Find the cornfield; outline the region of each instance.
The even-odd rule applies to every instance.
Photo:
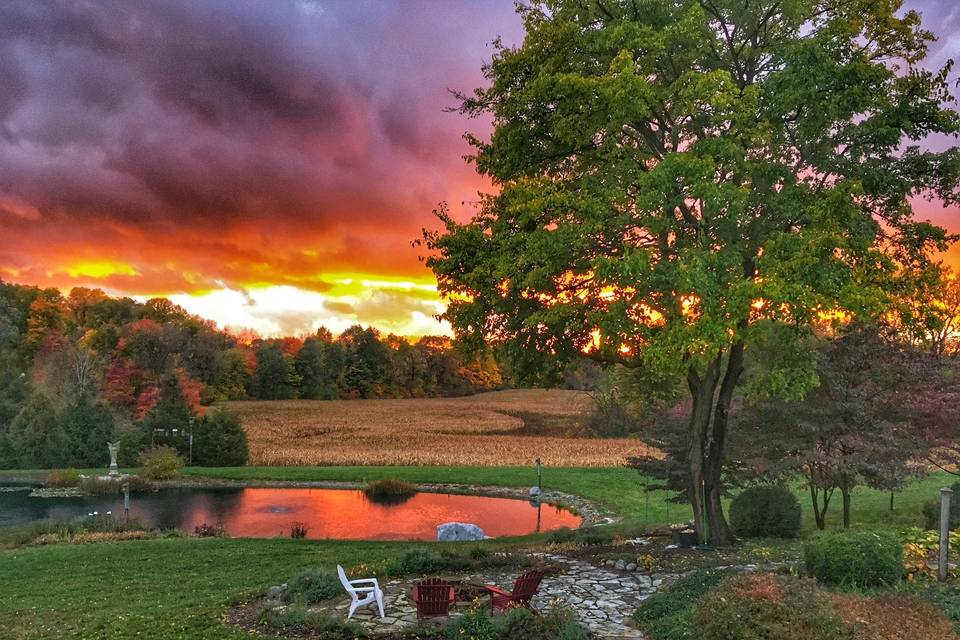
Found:
[[[579,417],[590,408],[591,399],[583,392],[556,390],[514,390],[487,393],[463,398],[312,401],[307,400],[230,402],[226,406],[239,414],[250,440],[251,464],[273,466],[331,465],[447,465],[502,466],[529,465],[538,457],[551,466],[614,466],[623,464],[625,458],[648,450],[638,440],[583,438],[563,434],[564,426],[579,423]],[[554,425],[545,429],[530,429],[530,423]]]

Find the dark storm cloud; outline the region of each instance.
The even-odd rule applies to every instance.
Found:
[[[480,82],[479,64],[491,54],[486,45],[497,34],[518,35],[518,23],[509,2],[478,3],[287,0],[225,2],[196,0],[69,2],[11,0],[0,5],[0,202],[24,203],[40,214],[27,219],[0,206],[0,235],[16,234],[22,248],[0,248],[0,268],[50,270],[44,255],[63,262],[99,243],[109,255],[133,264],[156,259],[162,246],[169,260],[186,269],[198,266],[192,255],[214,241],[225,266],[206,275],[238,284],[255,280],[265,261],[285,263],[302,279],[301,268],[412,273],[420,269],[408,244],[438,199],[469,200],[482,184],[459,158],[466,151],[460,137],[467,124],[442,110],[451,103],[446,87],[469,88]],[[58,233],[66,225],[85,227],[84,233]],[[314,260],[301,260],[303,249],[313,250]]]
[[[487,43],[499,34],[510,44],[523,35],[511,0],[1,0],[0,5],[0,277],[61,286],[78,281],[64,276],[71,264],[107,261],[132,267],[95,282],[136,294],[264,284],[287,284],[322,292],[329,287],[322,274],[333,271],[410,275],[424,273],[410,244],[438,201],[472,201],[484,184],[460,158],[467,150],[460,134],[485,127],[442,110],[453,103],[446,89],[469,90],[483,82],[479,67],[493,53]],[[924,12],[926,25],[942,37],[930,52],[937,65],[960,52],[960,12],[952,1],[916,0],[907,4]]]

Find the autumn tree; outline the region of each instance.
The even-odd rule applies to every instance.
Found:
[[[799,475],[806,481],[816,524],[822,530],[833,493],[840,493],[844,528],[851,525],[852,489],[861,484],[880,490],[893,491],[902,489],[908,479],[917,474],[933,442],[924,435],[923,414],[914,411],[913,396],[933,380],[928,357],[910,344],[887,339],[877,328],[854,325],[845,328],[839,336],[810,347],[817,350],[819,386],[802,399],[790,402],[766,401],[742,407],[735,415],[736,430],[731,434],[730,446],[736,460],[734,474],[768,480]]]
[[[462,97],[461,112],[494,120],[490,140],[470,136],[477,170],[492,180],[498,193],[483,198],[479,212],[464,224],[440,207],[441,231],[424,233],[429,263],[450,303],[444,316],[465,344],[498,343],[512,357],[514,373],[522,379],[557,377],[561,364],[585,353],[599,361],[648,370],[685,385],[691,401],[687,440],[691,505],[698,532],[717,545],[733,540],[720,502],[730,410],[750,347],[771,330],[792,336],[767,376],[751,385],[753,394],[798,397],[817,384],[815,362],[796,346],[825,311],[871,317],[887,309],[890,281],[899,270],[919,268],[950,239],[942,229],[914,220],[909,197],[925,194],[956,202],[960,158],[955,147],[941,153],[922,150],[918,143],[931,134],[957,135],[958,123],[947,81],[950,66],[929,72],[921,66],[932,38],[915,12],[900,12],[900,0],[544,0],[519,7],[527,35],[518,48],[499,46],[484,71],[490,85]]]

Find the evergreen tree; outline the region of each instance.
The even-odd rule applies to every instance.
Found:
[[[257,398],[266,400],[287,399],[295,397],[295,385],[299,379],[291,358],[284,353],[280,345],[274,342],[263,343],[256,353],[257,362],[252,381],[252,395]]]
[[[183,455],[188,449],[189,443],[187,436],[192,419],[196,419],[196,415],[183,392],[179,378],[172,374],[165,377],[161,385],[159,399],[140,424],[141,445],[153,447],[166,445],[174,448]]]
[[[193,464],[200,466],[242,466],[247,463],[249,455],[248,440],[237,415],[224,410],[218,410],[204,417],[198,424],[195,432],[193,454]]]
[[[42,394],[34,393],[29,399],[11,423],[8,430],[7,441],[18,468],[53,468],[62,466],[66,459],[68,443],[51,402]]]
[[[60,423],[68,444],[64,464],[68,466],[88,468],[105,466],[109,461],[107,444],[113,436],[114,426],[113,416],[104,404],[93,401],[89,396],[84,394],[66,408],[60,418]]]
[[[316,338],[312,337],[306,340],[294,359],[295,370],[300,378],[300,398],[319,399],[323,397],[324,385],[324,374],[325,344]]]

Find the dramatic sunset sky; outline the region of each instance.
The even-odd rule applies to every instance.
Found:
[[[265,335],[310,333],[322,324],[336,332],[357,321],[408,336],[445,331],[432,317],[443,307],[412,243],[422,226],[434,224],[430,211],[443,199],[464,216],[486,185],[460,157],[468,150],[460,135],[467,130],[483,134],[489,125],[443,111],[454,104],[446,89],[469,90],[482,83],[481,64],[490,58],[492,38],[518,43],[523,33],[511,0],[259,0],[224,2],[208,0],[103,0],[73,1],[1,0],[0,5],[0,279],[65,289],[83,284],[130,296],[164,295],[223,326],[253,329]],[[930,59],[931,66],[960,56],[960,5],[950,0],[907,0],[941,38]],[[959,211],[919,202],[920,215],[960,231]]]

